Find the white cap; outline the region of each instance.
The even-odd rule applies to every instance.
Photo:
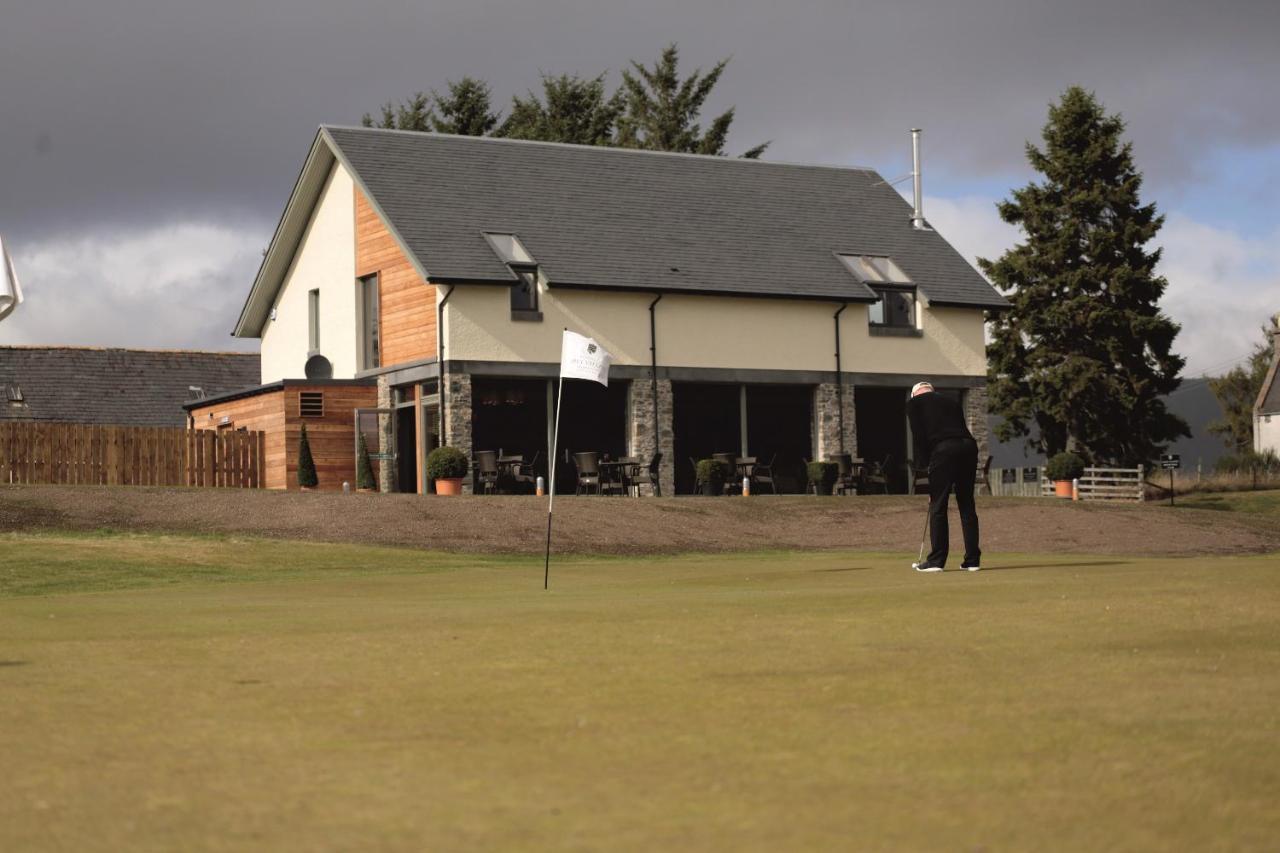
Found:
[[[931,392],[935,389],[929,381],[922,381],[917,383],[912,387],[910,396],[913,397],[921,393]]]

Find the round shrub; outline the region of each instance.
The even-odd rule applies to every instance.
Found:
[[[838,463],[821,461],[812,461],[807,464],[806,471],[808,482],[815,485],[819,494],[830,494],[838,474]]]
[[[466,455],[456,448],[448,446],[442,446],[431,451],[427,458],[427,474],[432,479],[453,479],[464,478],[469,470],[469,461]]]
[[[721,460],[707,458],[700,460],[696,467],[698,479],[703,483],[711,485],[711,493],[718,494],[729,476],[729,466]]]
[[[1045,471],[1047,479],[1054,481],[1074,480],[1083,475],[1086,465],[1085,460],[1076,453],[1065,451],[1055,455],[1048,460]]]

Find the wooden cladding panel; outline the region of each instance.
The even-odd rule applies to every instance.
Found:
[[[237,429],[241,427],[265,433],[264,445],[263,488],[283,489],[287,486],[286,473],[285,413],[283,390],[276,390],[191,410],[194,428],[202,430],[218,430],[223,417],[230,418],[230,425],[222,429]]]
[[[356,248],[356,276],[360,277],[374,273],[379,273],[381,364],[387,366],[433,357],[436,353],[436,298],[435,287],[424,282],[363,193],[357,188],[355,192]]]
[[[283,427],[283,443],[286,449],[286,476],[289,489],[297,488],[298,445],[303,424],[307,427],[308,439],[319,482],[318,488],[324,490],[340,489],[344,480],[355,487],[354,430],[354,408],[375,408],[377,400],[376,386],[300,386],[288,386],[284,389],[286,418]],[[323,393],[324,417],[300,417],[301,393]]]

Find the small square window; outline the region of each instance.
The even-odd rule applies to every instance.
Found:
[[[915,294],[911,290],[885,289],[874,289],[879,299],[869,306],[869,321],[871,325],[899,328],[915,328],[916,323]]]
[[[511,287],[511,311],[516,312],[536,312],[538,308],[538,292],[536,271],[532,269],[512,269],[518,280]]]

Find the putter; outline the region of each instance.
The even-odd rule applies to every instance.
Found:
[[[925,520],[917,563],[918,564],[923,562],[924,549],[929,527],[929,516],[928,507],[927,505]]]

